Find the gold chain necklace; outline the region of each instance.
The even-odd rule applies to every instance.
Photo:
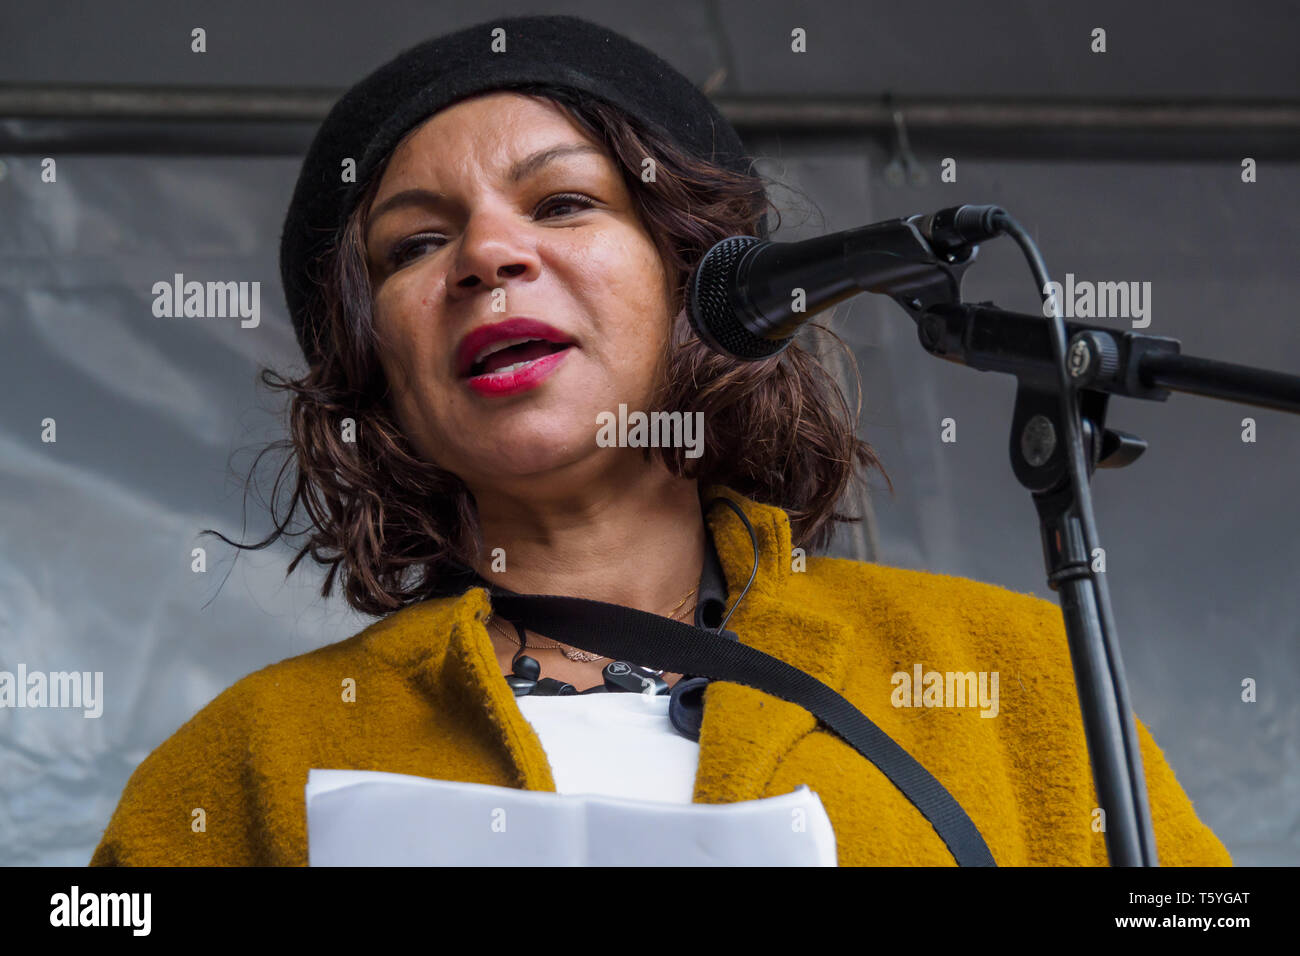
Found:
[[[599,655],[556,642],[550,645],[529,645],[530,649],[546,650],[557,649],[568,659],[579,662],[591,662],[602,659],[607,659],[603,655]],[[518,646],[523,646],[517,638],[510,635],[501,623],[498,617],[494,615],[489,621],[490,625],[496,625],[499,633]],[[688,591],[675,608],[666,616],[675,620],[679,611],[693,593],[697,590],[698,586]]]

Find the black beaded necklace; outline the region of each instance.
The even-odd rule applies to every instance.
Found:
[[[526,638],[524,629],[516,622],[515,626],[520,646],[512,659],[512,674],[505,677],[516,697],[533,695],[542,696],[561,696],[610,692],[636,692],[654,696],[668,693],[670,688],[661,676],[663,672],[651,670],[625,661],[612,661],[602,669],[603,683],[579,692],[571,683],[540,676],[540,664],[536,659],[525,654]]]

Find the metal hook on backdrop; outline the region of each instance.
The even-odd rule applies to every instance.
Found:
[[[884,96],[885,107],[891,111],[894,127],[893,153],[884,170],[885,179],[892,186],[899,187],[909,180],[913,186],[924,186],[928,181],[928,175],[911,150],[902,110],[893,104],[892,93],[886,92]]]

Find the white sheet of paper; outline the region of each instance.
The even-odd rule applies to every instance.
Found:
[[[557,794],[383,772],[310,769],[306,790],[310,866],[836,866],[835,834],[818,795],[806,786],[777,797],[726,804],[675,804],[583,794]]]

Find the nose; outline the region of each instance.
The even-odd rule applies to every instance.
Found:
[[[453,280],[449,285],[458,290],[472,290],[481,286],[496,287],[505,278],[535,278],[539,271],[538,257],[519,222],[508,211],[492,212],[484,211],[477,214],[467,223],[458,252]]]

